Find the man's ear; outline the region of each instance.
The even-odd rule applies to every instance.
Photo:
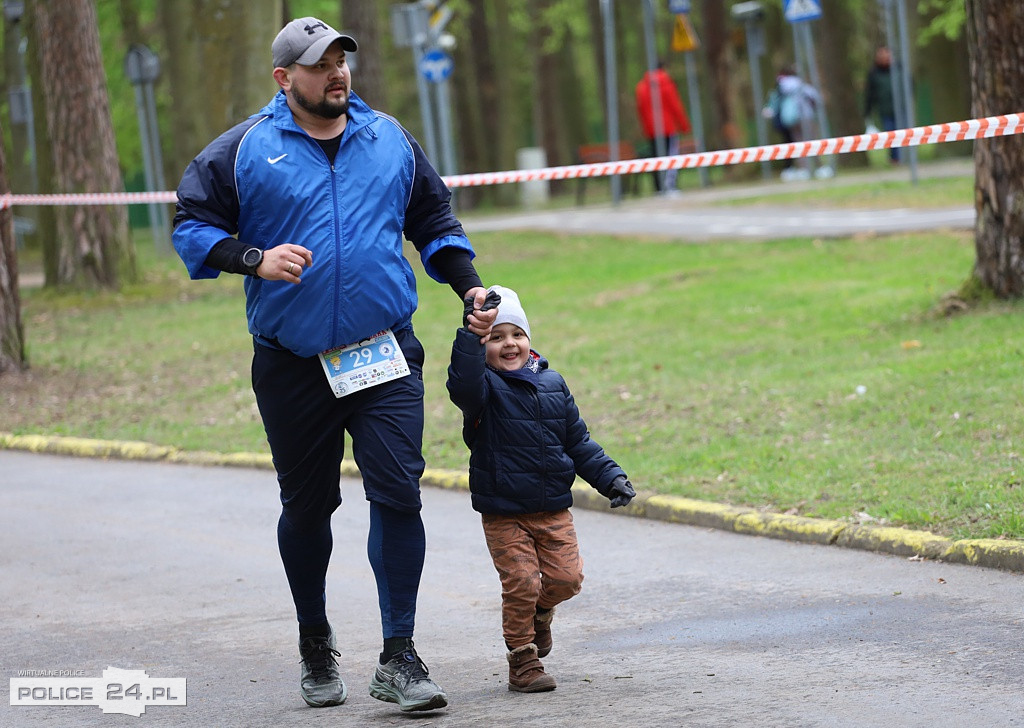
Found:
[[[281,89],[287,92],[290,88],[291,84],[290,73],[287,69],[280,67],[274,69],[273,76]]]

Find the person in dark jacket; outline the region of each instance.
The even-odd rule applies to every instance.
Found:
[[[876,112],[882,131],[892,131],[896,129],[896,115],[893,88],[894,78],[891,65],[891,51],[886,47],[879,47],[875,54],[874,64],[867,74],[865,85],[865,100],[864,117],[869,123]],[[891,164],[899,164],[899,147],[890,147],[889,153]]]
[[[326,614],[326,576],[332,551],[331,515],[341,503],[340,470],[347,431],[370,508],[368,555],[378,586],[383,645],[369,688],[373,697],[398,704],[402,711],[433,710],[447,706],[446,693],[434,682],[412,644],[416,607],[425,550],[419,483],[423,470],[423,349],[413,332],[412,316],[417,306],[415,274],[404,256],[403,236],[413,243],[428,274],[476,303],[467,327],[478,337],[488,335],[495,312],[479,311],[487,294],[472,263],[473,250],[450,205],[450,192],[412,136],[395,119],[369,108],[353,91],[345,53],[357,51],[356,41],[311,16],[289,22],[272,42],[273,75],[281,90],[262,110],[214,140],[188,166],[179,185],[173,243],[193,279],[212,278],[223,272],[243,275],[248,326],[253,338],[252,384],[277,473],[282,509],[277,531],[279,549],[296,610],[301,661],[300,692],[307,705],[318,707],[343,704],[348,694],[337,663],[337,637]]]
[[[549,367],[548,361],[531,349],[530,326],[515,291],[494,285],[488,290],[500,298],[497,317],[486,342],[465,326],[457,331],[446,383],[450,397],[463,413],[463,438],[470,451],[469,479],[472,507],[481,514],[486,542],[502,585],[502,618],[509,670],[509,690],[521,692],[540,692],[554,689],[557,685],[540,660],[552,650],[551,624],[555,606],[579,593],[583,579],[582,564],[571,512],[572,487],[577,475],[611,500],[612,508],[627,505],[636,493],[622,468],[592,439],[563,377]]]

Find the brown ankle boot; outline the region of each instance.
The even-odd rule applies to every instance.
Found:
[[[553,640],[551,630],[551,625],[555,610],[553,608],[544,614],[536,614],[534,618],[535,643],[538,651],[538,657],[542,658],[547,656],[551,651],[553,644]]]
[[[529,693],[554,690],[556,686],[555,679],[544,672],[543,665],[538,657],[537,646],[533,643],[510,650],[507,656],[509,667],[509,691]]]

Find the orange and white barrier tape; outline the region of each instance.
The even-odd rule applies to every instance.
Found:
[[[85,193],[71,194],[9,194],[0,196],[0,210],[10,206],[48,206],[99,205],[169,203],[176,202],[177,197],[174,191],[158,192]]]
[[[1024,113],[1020,113],[891,131],[790,143],[670,156],[503,172],[456,175],[444,178],[449,187],[479,186],[538,180],[570,179],[680,169],[732,165],[791,158],[821,156],[967,140],[1024,133]]]
[[[1019,134],[1024,133],[1024,113],[997,116],[890,131],[789,143],[660,157],[499,172],[465,174],[442,177],[449,188],[483,186],[541,180],[555,180],[642,173],[646,172],[743,164],[780,159],[825,156],[899,147],[907,147]],[[86,193],[80,194],[0,194],[0,209],[18,205],[94,205],[172,203],[176,201],[175,191],[157,192]]]

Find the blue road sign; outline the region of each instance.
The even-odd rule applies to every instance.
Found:
[[[668,7],[670,12],[674,14],[687,14],[691,12],[691,0],[668,0]]]
[[[784,15],[787,21],[792,22],[799,22],[812,20],[820,18],[822,14],[820,0],[785,0]]]
[[[446,80],[452,73],[454,66],[454,62],[451,56],[442,50],[438,49],[434,49],[425,53],[421,58],[418,65],[420,73],[429,81],[436,83]]]

